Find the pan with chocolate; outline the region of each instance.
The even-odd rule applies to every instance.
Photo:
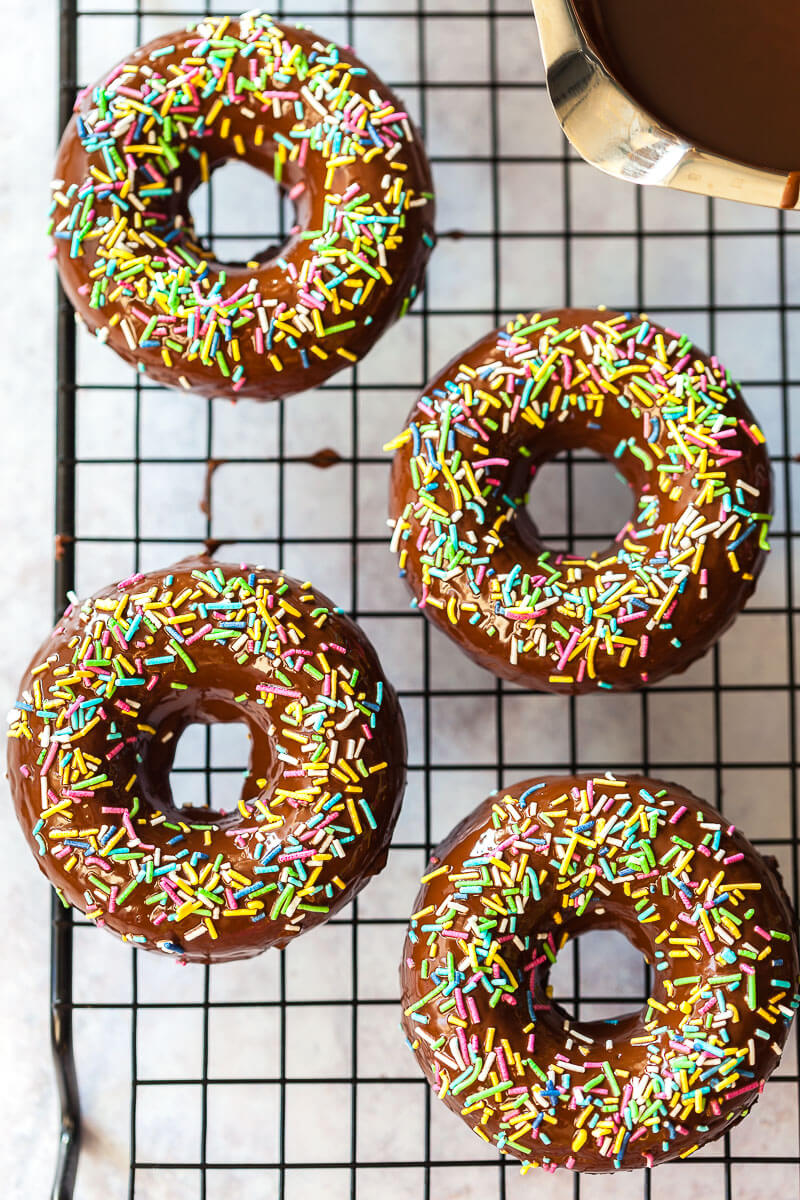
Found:
[[[487,1142],[528,1164],[598,1173],[653,1165],[689,1154],[726,1131],[750,1110],[780,1058],[798,1002],[798,952],[794,916],[772,860],[767,860],[711,806],[678,786],[638,776],[539,777],[493,794],[457,826],[434,853],[415,904],[401,960],[403,1027],[420,1066],[439,1097]],[[619,929],[653,968],[650,994],[641,1009],[609,1020],[575,1021],[552,998],[547,979],[551,965],[568,940],[593,929]]]
[[[92,87],[81,92],[57,153],[50,225],[61,282],[83,323],[122,357],[160,383],[217,396],[272,400],[319,384],[366,354],[390,323],[406,311],[421,284],[433,241],[434,207],[429,167],[420,136],[399,99],[349,50],[254,10],[238,18],[208,17],[135,50]],[[285,243],[246,262],[222,263],[196,239],[187,200],[218,166],[233,158],[272,175],[295,207],[295,222]]]
[[[383,868],[405,786],[405,733],[401,710],[372,647],[361,630],[309,584],[260,567],[221,564],[204,557],[125,580],[71,606],[30,663],[9,721],[8,775],[17,815],[39,866],[64,900],[132,944],[200,963],[246,957],[288,942],[333,915]],[[181,733],[192,723],[243,722],[251,739],[251,757],[237,806],[228,812],[210,810],[204,797],[189,808],[174,803],[168,779]]]
[[[790,173],[800,170],[800,105],[797,98],[796,75],[800,44],[800,22],[795,0],[773,0],[757,9],[725,0],[670,0],[669,4],[642,4],[637,0],[572,0],[576,14],[599,57],[628,92],[667,127],[676,130],[691,143],[743,163]]]
[[[432,380],[410,414],[404,431],[386,448],[395,450],[390,489],[391,546],[417,606],[473,659],[499,676],[546,691],[576,693],[606,688],[630,690],[685,669],[717,640],[751,595],[765,556],[771,508],[771,471],[763,435],[726,369],[684,336],[641,317],[603,310],[565,309],[515,319],[460,354]],[[590,555],[555,551],[544,544],[525,506],[530,485],[539,465],[563,451],[587,447],[611,461],[633,491],[632,517],[608,546]]]
[[[758,7],[723,0],[675,0],[670,4],[640,3],[635,0],[532,0],[544,63],[547,90],[560,125],[573,146],[588,163],[613,176],[631,182],[784,209],[798,207],[800,176],[794,80],[800,33],[794,0],[775,0]]]

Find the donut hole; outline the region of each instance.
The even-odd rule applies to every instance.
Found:
[[[233,698],[214,688],[187,689],[162,699],[145,716],[144,726],[136,751],[136,771],[141,799],[145,805],[174,819],[186,818],[188,814],[220,824],[230,824],[240,820],[239,801],[261,794],[274,775],[276,762],[267,728],[268,721],[259,707],[238,705]]]
[[[239,721],[209,724],[194,722],[186,726],[178,737],[169,777],[173,806],[178,809],[196,808],[207,809],[220,815],[234,811],[242,793],[242,780],[249,775],[252,746],[252,734],[247,724]]]
[[[553,550],[587,557],[602,556],[602,551],[615,541],[626,525],[634,518],[635,506],[631,486],[614,464],[604,457],[587,452],[568,451],[546,460],[537,467],[530,483],[524,513],[528,526],[533,525],[532,536]]]
[[[653,986],[653,972],[649,963],[624,933],[617,929],[590,929],[571,937],[559,953],[549,973],[549,984],[552,1000],[572,1020],[578,1022],[610,1020],[636,1012],[645,1004]]]
[[[200,182],[188,196],[188,207],[193,223],[195,238],[220,265],[240,266],[249,262],[262,262],[279,254],[297,218],[296,210],[285,189],[266,171],[241,160],[225,160],[213,168],[208,182]]]

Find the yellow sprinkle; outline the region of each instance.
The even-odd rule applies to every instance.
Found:
[[[437,876],[448,873],[450,869],[448,865],[443,865],[428,873],[422,876],[420,882],[422,883],[426,883]]]

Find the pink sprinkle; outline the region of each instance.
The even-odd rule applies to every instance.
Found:
[[[634,621],[643,619],[649,614],[645,611],[641,610],[636,612],[622,615],[618,615],[616,619],[618,624],[625,624]],[[648,635],[644,634],[640,640],[640,653],[645,653],[648,642]],[[641,647],[642,641],[645,646],[644,652]]]
[[[753,1090],[757,1089],[761,1086],[757,1081],[730,1092],[726,1092],[724,1099],[728,1100]]]
[[[198,640],[213,629],[213,626],[209,623],[207,623],[185,639],[185,644],[189,645]]]
[[[96,855],[88,855],[84,857],[84,863],[87,865],[95,865],[105,872],[112,871],[112,866],[106,860],[101,858]]]
[[[462,1027],[458,1026],[456,1031],[465,1064],[469,1062],[469,1051],[465,1033]]]
[[[576,628],[572,633],[569,640],[562,653],[557,665],[558,671],[563,670],[567,663],[571,652],[578,640],[579,636],[579,632]]]
[[[506,1081],[510,1078],[504,1052],[501,1046],[496,1046],[496,1060],[502,1081]]]
[[[40,776],[46,776],[53,761],[56,755],[58,747],[58,743],[53,739],[49,747],[40,772]]]
[[[483,428],[479,424],[473,416],[468,419],[468,424],[477,432],[479,437],[485,442],[489,442],[489,436]]]
[[[700,929],[698,931],[701,942],[709,955],[713,955],[714,951],[704,931]]]
[[[125,810],[122,810],[122,821],[129,835],[129,844],[132,846],[137,846],[142,845],[141,841],[135,832],[129,812]]]
[[[178,895],[178,894],[174,887],[168,882],[166,878],[162,877],[158,881],[161,888],[173,901],[176,905],[180,905],[184,902],[182,897]]]

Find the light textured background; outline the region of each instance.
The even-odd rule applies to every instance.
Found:
[[[585,768],[641,766],[645,727],[651,767],[723,805],[792,874],[789,836],[792,772],[787,692],[770,689],[788,683],[787,621],[769,611],[785,605],[794,506],[783,503],[794,440],[785,445],[780,373],[780,251],[776,214],[715,203],[711,212],[718,235],[709,254],[709,207],[701,199],[658,191],[639,193],[568,159],[544,95],[536,34],[524,0],[502,0],[493,64],[485,0],[429,0],[425,48],[428,130],[439,196],[439,229],[467,229],[469,240],[442,240],[429,275],[427,343],[419,310],[387,335],[359,369],[355,394],[347,372],[321,392],[295,397],[285,407],[282,432],[276,406],[231,408],[145,387],[138,410],[130,372],[107,351],[83,336],[79,345],[80,394],[78,412],[78,528],[77,590],[86,592],[130,571],[140,534],[140,566],[154,568],[198,547],[206,533],[230,540],[226,554],[274,562],[284,534],[283,565],[356,608],[404,698],[410,745],[409,789],[388,870],[359,899],[356,929],[349,914],[291,948],[282,975],[277,954],[210,972],[209,1077],[275,1079],[280,1036],[286,1038],[285,1150],[288,1161],[285,1200],[351,1196],[350,1169],[314,1170],[314,1159],[394,1162],[388,1170],[358,1169],[357,1200],[422,1200],[424,1147],[424,1086],[396,1031],[396,963],[424,854],[427,782],[431,838],[437,839],[492,787],[577,760]],[[607,696],[570,703],[499,688],[413,614],[403,615],[407,600],[383,545],[387,467],[379,447],[398,427],[427,374],[490,327],[493,312],[568,301],[645,306],[719,352],[741,379],[769,438],[779,483],[775,549],[753,604],[715,654],[647,697]],[[54,140],[56,4],[1,2],[3,77],[13,116],[4,126],[0,205],[5,271],[0,369],[0,537],[6,573],[0,643],[0,687],[10,705],[20,671],[51,618],[53,403],[52,321],[54,282],[42,230]],[[45,1196],[52,1170],[56,1127],[47,1030],[48,892],[21,840],[4,794],[0,812],[6,866],[2,884],[8,921],[0,979],[1,1179],[10,1198]],[[154,1087],[147,1079],[197,1080],[201,1070],[201,1009],[147,1008],[138,1016],[138,1156],[146,1160],[198,1161],[201,1089],[196,1082]],[[80,1200],[123,1196],[127,1181],[131,1019],[127,1009],[77,1010],[75,1024],[87,1130],[77,1193]],[[197,1004],[203,997],[204,973],[140,955],[87,927],[76,929],[76,1002],[129,1003],[133,970],[144,1003]],[[502,1178],[488,1151],[437,1103],[430,1116],[430,1158],[481,1163],[466,1171],[433,1165],[429,1193],[438,1200],[573,1196],[570,1176],[520,1178],[512,1164]],[[276,1160],[280,1093],[275,1084],[210,1085],[208,1159]],[[718,1143],[693,1162],[654,1171],[651,1196],[749,1200],[798,1194],[797,1165],[720,1164]],[[413,0],[397,0],[392,21],[368,19],[378,0],[359,0],[351,32],[358,50],[420,112],[420,48]],[[732,1156],[798,1155],[795,1044],[755,1113],[731,1138]],[[635,998],[643,986],[642,964],[620,938],[587,941],[579,960],[581,993]],[[216,222],[242,234],[273,227],[275,197],[263,180],[230,167],[215,183]],[[607,468],[586,460],[575,471],[575,527],[579,534],[612,533],[627,515],[628,500]],[[118,15],[82,19],[80,79],[91,79],[137,42],[130,0],[87,0]],[[555,464],[537,479],[531,506],[543,530],[557,538],[566,529],[566,474]],[[275,1171],[210,1171],[207,1196],[271,1200],[279,1186]],[[200,1175],[192,1169],[137,1174],[136,1200],[197,1200]],[[362,460],[322,472],[295,462],[284,473],[235,459],[279,450],[288,456],[330,447]],[[582,1181],[581,1200],[639,1200],[646,1195],[642,1174]],[[143,40],[177,24],[160,9],[192,11],[191,0],[144,0]],[[220,767],[241,765],[244,750],[232,726],[214,740],[214,761]],[[335,39],[349,36],[342,2],[329,0],[314,26]],[[786,299],[796,303],[797,219],[791,216],[785,245]],[[207,448],[228,462],[214,474],[210,527],[200,509]],[[181,749],[182,788],[196,786],[202,747],[188,735]],[[497,168],[485,82],[498,82]],[[349,999],[357,988],[357,1048],[352,1047],[348,1009],[324,1004]],[[569,995],[575,966],[567,953],[558,964],[557,989]],[[140,438],[140,505],[135,512],[133,447]],[[274,1007],[279,997],[319,1001],[320,1008]],[[354,1135],[348,1078],[358,1055]],[[251,999],[273,1005],[257,1011],[224,1006]],[[335,539],[324,548],[304,540],[310,532]],[[732,689],[714,703],[714,677]],[[235,785],[235,775],[219,774],[215,789]],[[713,764],[717,732],[726,767]],[[581,1016],[610,1008],[584,1001]],[[795,333],[798,313],[789,310],[786,332]],[[710,322],[711,299],[725,309]],[[29,86],[32,63],[42,82]]]
[[[51,0],[33,0],[25,6],[3,0],[0,40],[5,116],[1,141],[3,162],[0,172],[0,232],[4,282],[0,298],[0,546],[5,565],[0,626],[0,688],[5,708],[11,701],[32,640],[36,641],[52,617],[52,571],[54,404],[53,338],[54,282],[43,236],[42,198],[47,196],[55,134],[55,7]],[[51,1075],[47,1016],[49,895],[20,838],[3,781],[0,822],[4,866],[0,878],[0,905],[8,918],[3,931],[0,982],[0,1121],[8,1133],[0,1147],[0,1185],[9,1197],[46,1196],[51,1173],[56,1115]],[[31,63],[37,63],[38,82],[31,80]]]

